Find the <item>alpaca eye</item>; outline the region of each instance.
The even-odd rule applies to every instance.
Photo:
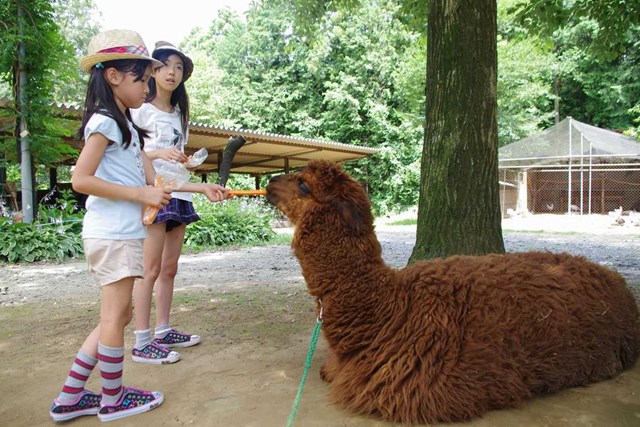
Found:
[[[307,185],[303,182],[301,181],[299,184],[299,191],[301,196],[305,196],[310,194],[311,192]]]

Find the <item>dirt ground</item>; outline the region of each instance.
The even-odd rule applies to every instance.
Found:
[[[297,392],[315,320],[312,302],[307,293],[300,270],[287,245],[266,246],[183,256],[176,286],[173,321],[176,327],[203,335],[203,344],[182,351],[182,360],[174,365],[155,366],[133,363],[128,357],[125,363],[125,384],[165,392],[165,401],[161,407],[145,414],[114,421],[112,425],[133,426],[285,426]],[[83,261],[60,264],[42,264],[31,266],[0,266],[0,426],[38,426],[53,425],[48,416],[49,403],[57,395],[74,356],[85,336],[94,326],[99,313],[99,293],[89,278]],[[536,399],[519,408],[491,412],[481,419],[465,424],[472,427],[505,426],[640,426],[640,368],[640,364],[613,380]],[[556,234],[507,232],[504,237],[508,250],[546,249],[553,250],[574,250],[620,270],[639,289],[638,258],[640,239],[637,234]],[[296,418],[295,426],[349,426],[380,427],[392,424],[348,413],[327,402],[327,386],[319,379],[318,370],[326,354],[325,342],[320,337]],[[404,265],[415,241],[415,227],[379,227],[378,232],[386,262],[397,267]],[[96,417],[84,417],[67,423],[77,427],[97,425]],[[99,377],[92,374],[87,387],[99,392]],[[132,326],[127,329],[127,350],[133,345]]]

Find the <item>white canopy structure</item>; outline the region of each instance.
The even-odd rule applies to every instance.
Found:
[[[569,117],[550,128],[499,149],[500,181],[515,184],[517,190],[502,186],[503,208],[536,213],[604,213],[617,208],[640,210],[640,143],[633,138],[608,130],[585,124]]]

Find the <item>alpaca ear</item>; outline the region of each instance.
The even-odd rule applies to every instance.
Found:
[[[352,201],[344,200],[336,200],[338,199],[332,201],[332,205],[338,214],[342,222],[343,226],[352,231],[357,235],[361,234],[364,228],[363,219],[358,210],[356,205]]]

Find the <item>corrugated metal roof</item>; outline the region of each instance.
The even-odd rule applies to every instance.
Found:
[[[580,122],[572,118],[567,117],[555,125],[535,134],[499,148],[499,160],[501,168],[507,168],[511,166],[546,165],[568,164],[570,160],[577,160],[584,158],[593,163],[623,163],[640,161],[640,143],[633,138],[608,130]]]
[[[201,148],[206,148],[209,153],[207,160],[195,171],[202,173],[217,172],[219,163],[222,157],[222,152],[230,137],[241,135],[247,141],[235,155],[230,173],[259,174],[277,173],[302,167],[311,160],[322,159],[338,162],[345,162],[357,160],[378,153],[378,149],[355,145],[341,143],[334,141],[276,134],[245,129],[230,128],[201,123],[190,122],[189,141],[185,151],[188,156]],[[63,113],[77,114],[78,120],[83,109],[74,106],[59,104],[54,105]],[[4,97],[0,102],[0,108],[5,108],[12,102]]]

